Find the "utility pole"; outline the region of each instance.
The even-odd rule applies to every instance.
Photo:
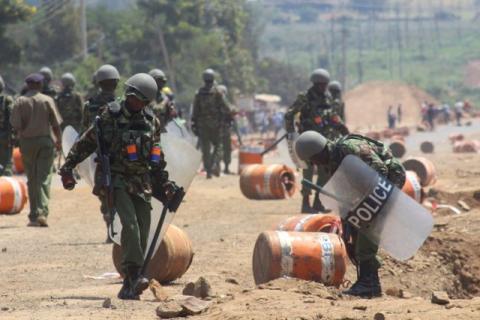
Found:
[[[80,25],[82,52],[83,59],[87,58],[88,52],[87,29],[86,9],[85,0],[80,0],[80,15],[81,13]]]

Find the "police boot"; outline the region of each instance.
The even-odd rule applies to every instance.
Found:
[[[362,262],[359,267],[359,271],[358,280],[353,284],[351,288],[343,292],[345,294],[358,297],[367,298],[380,297],[382,294],[381,284],[380,283],[378,273],[378,267],[373,264],[369,262]]]
[[[317,213],[310,205],[310,199],[309,195],[304,195],[302,201],[301,213],[308,214]]]
[[[227,164],[225,164],[224,173],[228,175],[232,174],[229,169],[229,165]]]
[[[147,278],[145,278],[141,272],[141,268],[135,267],[129,269],[129,275],[131,279],[131,284],[133,293],[137,296],[137,297],[143,293],[143,291],[147,289],[149,285],[149,282]]]
[[[317,212],[323,213],[327,213],[331,212],[331,210],[326,208],[321,201],[318,193],[316,193],[315,196],[313,204],[313,209]]]
[[[215,162],[213,165],[211,170],[214,176],[219,177],[220,175],[221,170],[220,165],[218,162]]]
[[[126,276],[123,281],[123,283],[122,287],[117,295],[118,298],[124,300],[137,300],[139,299],[138,294],[136,297],[134,294],[131,287],[131,279],[127,276]]]

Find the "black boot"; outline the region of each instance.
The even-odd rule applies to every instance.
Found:
[[[319,194],[317,193],[316,192],[313,204],[313,209],[318,212],[323,213],[327,213],[331,212],[331,210],[326,208],[322,203],[319,197]]]
[[[219,177],[220,175],[221,170],[220,165],[218,162],[215,162],[212,167],[211,171],[214,176]]]
[[[123,281],[123,283],[122,287],[119,292],[117,296],[119,299],[126,300],[138,300],[139,298],[137,294],[136,298],[132,291],[131,286],[131,280],[127,277],[125,277]]]
[[[229,169],[229,164],[225,164],[224,173],[228,175],[232,174]]]
[[[318,213],[310,206],[310,202],[309,195],[304,195],[302,201],[301,213],[307,214]]]
[[[378,267],[372,263],[368,262],[360,263],[359,270],[358,280],[353,284],[351,288],[343,292],[345,294],[358,297],[367,298],[380,297],[382,294],[381,284],[380,283],[378,273]]]
[[[149,285],[149,283],[148,279],[144,277],[141,273],[141,269],[136,267],[134,268],[129,269],[129,275],[131,278],[131,284],[133,293],[137,296],[142,295],[143,291],[147,289]]]

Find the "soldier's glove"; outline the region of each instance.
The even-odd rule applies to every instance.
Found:
[[[67,190],[73,190],[75,186],[76,182],[72,170],[63,168],[61,168],[59,172],[59,173],[61,176],[62,183],[64,188]]]
[[[160,185],[153,184],[153,197],[160,201],[163,205],[167,206],[170,212],[176,212],[182,201],[185,195],[184,188],[178,186],[172,181],[167,181]]]

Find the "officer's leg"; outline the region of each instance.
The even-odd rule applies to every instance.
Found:
[[[303,184],[301,192],[303,197],[302,200],[301,213],[316,213],[312,207],[310,205],[310,199],[311,189],[307,187]],[[307,168],[303,170],[302,175],[303,173],[303,178],[309,181],[312,181],[313,177],[313,167],[309,162]]]
[[[138,270],[143,266],[144,258],[140,236],[140,231],[134,204],[134,196],[127,193],[125,187],[116,187],[114,190],[114,203],[122,225],[121,239],[122,253],[122,270],[125,275],[123,286],[118,294],[118,298],[123,299],[138,299],[138,295],[135,295],[133,291],[133,270]]]
[[[223,136],[223,158],[225,166],[224,173],[226,174],[230,174],[229,166],[231,161],[231,151],[232,153],[231,138],[230,131],[226,130]]]
[[[212,172],[214,175],[219,176],[220,174],[220,162],[222,158],[223,150],[223,130],[217,130],[219,131],[214,131],[210,132],[210,139],[212,143],[213,147],[212,160]]]
[[[381,264],[377,257],[378,245],[374,243],[366,236],[362,232],[358,232],[354,239],[355,253],[355,258],[358,264],[357,268],[359,269],[358,275],[358,279],[354,285],[344,293],[351,295],[365,297],[375,297],[381,295],[381,287],[378,274],[378,269],[380,268]]]
[[[52,175],[53,164],[55,156],[55,152],[54,145],[53,141],[49,138],[43,138],[38,142],[40,147],[37,157],[36,162],[36,171],[38,187],[38,208],[39,220],[41,215],[43,220],[45,220],[46,225],[46,218],[49,214],[49,210],[48,206],[50,197],[50,191]]]
[[[204,166],[204,168],[207,174],[207,178],[211,177],[211,165],[212,167],[211,158],[211,150],[210,152],[211,146],[208,134],[204,131],[203,130],[200,134],[200,144],[202,153],[202,157]]]
[[[317,185],[321,186],[321,187],[325,186],[328,181],[329,177],[329,176],[326,170],[323,166],[317,166]],[[313,209],[318,212],[325,213],[331,212],[330,211],[330,210],[324,207],[320,200],[319,193],[320,192],[315,192],[314,200],[313,205]]]
[[[9,142],[9,139],[5,138],[1,138],[3,139],[0,139],[0,162],[1,168],[0,175],[7,176],[11,176],[12,174],[12,163],[11,159],[12,155],[12,149]]]
[[[30,223],[36,223],[38,216],[37,204],[38,194],[39,193],[35,179],[36,179],[36,156],[38,148],[38,144],[34,143],[28,139],[22,139],[20,142],[20,149],[22,154],[22,158],[26,175],[27,175],[27,183],[29,199],[30,207],[30,211],[29,216]]]

